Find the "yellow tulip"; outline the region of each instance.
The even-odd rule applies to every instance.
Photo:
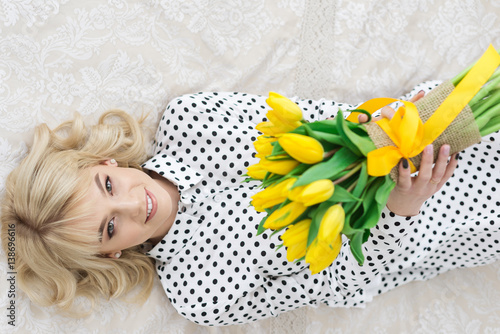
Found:
[[[266,170],[272,173],[280,175],[285,175],[287,174],[300,164],[298,161],[292,159],[278,160],[269,160],[264,158],[260,162],[261,167]]]
[[[262,136],[257,137],[257,139],[253,144],[257,153],[264,155],[264,156],[269,155],[272,153],[273,147],[272,143],[276,141],[278,139],[277,138],[264,135],[260,135]]]
[[[303,186],[299,186],[294,188],[288,192],[288,198],[292,201],[302,202],[301,199],[301,194],[307,185]]]
[[[309,267],[313,275],[321,271],[331,265],[339,253],[342,245],[342,239],[340,233],[335,239],[330,242],[322,241],[316,238],[312,243],[307,250],[305,258],[305,262],[310,264]]]
[[[265,135],[271,136],[287,132],[282,129],[278,127],[271,122],[262,122],[258,124],[257,124],[255,128],[259,131],[263,133]]]
[[[310,164],[318,163],[323,160],[324,152],[323,147],[320,142],[313,138],[308,136],[292,133],[285,133],[279,137],[278,141],[280,145],[290,156],[299,161],[303,163]]]
[[[277,127],[283,130],[282,132],[289,132],[293,130],[302,125],[303,124],[299,121],[288,121],[281,118],[280,118],[274,110],[269,110],[266,115],[269,121]]]
[[[278,229],[286,226],[291,223],[299,217],[307,208],[301,203],[297,202],[291,202],[281,208],[276,210],[269,216],[265,222],[263,227],[269,229]]]
[[[265,177],[268,171],[262,168],[263,167],[259,164],[255,164],[250,166],[247,168],[247,175],[254,179],[261,180],[263,180]]]
[[[254,207],[256,211],[263,212],[267,208],[269,208],[281,203],[287,199],[288,190],[292,187],[296,180],[296,178],[290,178],[269,187],[252,196],[252,201],[251,203]]]
[[[289,192],[288,196],[289,200],[302,202],[306,206],[311,206],[316,204],[321,203],[328,199],[333,195],[334,189],[334,185],[332,181],[328,179],[322,179],[313,182],[308,185],[296,187]]]
[[[287,260],[291,262],[293,260],[302,258],[306,253],[307,242],[308,234],[310,227],[311,223],[311,219],[304,219],[288,228],[286,232],[281,236],[283,243],[287,248]]]
[[[327,209],[321,220],[320,225],[318,232],[317,238],[321,241],[330,242],[335,239],[339,235],[343,228],[345,219],[345,214],[344,210],[340,204],[336,204]]]
[[[302,120],[303,116],[302,117],[302,112],[299,106],[287,98],[279,94],[274,92],[270,92],[269,97],[266,101],[269,106],[273,109],[273,113],[278,117],[284,122],[293,122]]]

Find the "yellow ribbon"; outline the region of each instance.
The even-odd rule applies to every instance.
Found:
[[[403,158],[409,159],[421,153],[425,147],[433,142],[452,122],[486,82],[500,64],[500,56],[491,45],[472,68],[426,122],[424,125],[419,116],[416,106],[411,102],[388,98],[378,98],[367,101],[358,107],[371,113],[397,100],[403,103],[405,107],[400,107],[391,120],[385,118],[376,122],[397,146],[388,146],[377,149],[368,153],[367,160],[368,174],[374,176],[383,176],[388,174],[399,162]],[[357,122],[358,113],[354,112],[346,120]],[[412,173],[416,170],[415,165],[409,160]]]

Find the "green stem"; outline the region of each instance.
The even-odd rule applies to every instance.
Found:
[[[346,174],[338,179],[334,181],[333,180],[333,184],[339,184],[345,180],[347,179],[358,171],[362,167],[362,163],[358,163],[355,167]]]
[[[487,97],[487,98],[477,102],[478,103],[469,106],[471,107],[474,117],[474,118],[478,118],[489,109],[500,103],[500,90],[498,89],[497,89],[493,91],[491,95]]]
[[[358,182],[358,180],[354,181],[356,182],[352,182],[354,183],[350,185],[346,190],[351,193],[353,189],[354,189]]]
[[[482,137],[490,134],[499,130],[500,130],[500,115],[497,116],[493,117],[492,117],[485,127],[481,129],[480,130],[480,134]]]
[[[476,95],[470,100],[469,105],[473,105],[484,98],[490,94],[490,92],[497,88],[497,85],[500,85],[500,75],[497,75],[500,73],[500,69],[494,72],[494,73],[490,78],[487,85],[482,87]]]
[[[477,62],[477,60],[468,67],[462,71],[457,75],[455,77],[451,79],[451,81],[455,87],[458,85],[458,84],[465,76]],[[500,53],[500,49],[496,49],[496,51],[499,55]]]
[[[471,69],[476,63],[475,61],[473,64],[472,64],[464,70],[458,74],[458,75],[451,79],[452,84],[456,87],[458,84],[465,76]]]
[[[334,154],[341,148],[335,148],[337,149],[332,149],[332,150],[327,152],[326,154],[325,152],[324,159],[333,156],[333,154]]]
[[[498,123],[498,121],[496,121],[500,115],[500,104],[498,104],[490,108],[481,115],[479,117],[475,118],[475,121],[478,127],[481,134],[486,131],[484,130],[491,127],[493,127],[494,128],[496,123]],[[485,133],[488,134],[490,133]]]

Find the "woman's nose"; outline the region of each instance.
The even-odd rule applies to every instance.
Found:
[[[140,216],[141,212],[144,211],[142,207],[143,203],[139,198],[130,196],[126,196],[119,199],[117,201],[115,205],[115,210],[119,213],[123,214],[129,217],[134,218]]]

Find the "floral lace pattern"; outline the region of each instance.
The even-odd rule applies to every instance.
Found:
[[[385,2],[370,0],[258,0],[254,1],[194,0],[120,0],[98,1],[40,0],[5,0],[0,3],[0,190],[4,188],[5,178],[26,154],[35,125],[45,122],[52,127],[72,117],[74,111],[80,112],[88,122],[95,121],[102,112],[111,108],[122,108],[137,116],[144,112],[151,114],[146,122],[153,134],[156,129],[157,117],[173,97],[197,91],[243,91],[261,94],[274,90],[286,95],[307,98],[327,98],[354,103],[381,96],[399,96],[421,81],[449,78],[479,56],[490,42],[500,48],[500,0],[426,0],[410,2],[401,0]],[[415,282],[378,297],[364,309],[303,308],[271,319],[237,327],[213,328],[199,327],[179,316],[173,309],[158,281],[149,300],[141,307],[121,301],[100,302],[90,318],[74,319],[59,316],[54,308],[38,308],[18,289],[16,297],[16,328],[8,325],[6,316],[0,320],[0,332],[28,333],[159,333],[301,333],[305,332],[338,333],[366,332],[389,333],[494,333],[500,331],[500,262],[485,267],[452,271],[427,282]],[[7,264],[3,259],[0,263],[0,306],[5,310],[10,300],[7,295]]]

